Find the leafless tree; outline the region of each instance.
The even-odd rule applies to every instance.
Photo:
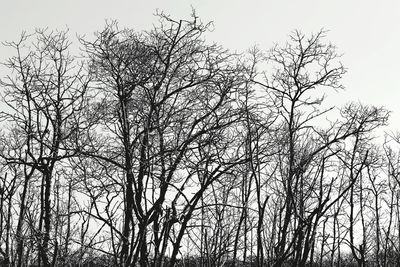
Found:
[[[275,72],[263,82],[259,82],[271,95],[280,116],[280,151],[277,155],[276,161],[278,165],[281,185],[278,190],[284,190],[281,212],[275,249],[275,266],[281,266],[287,259],[292,258],[293,264],[305,266],[315,240],[317,228],[324,214],[349,190],[353,188],[352,183],[342,192],[336,196],[332,195],[334,180],[329,181],[325,177],[330,165],[335,161],[344,144],[353,137],[372,130],[376,127],[385,123],[387,119],[387,112],[372,107],[371,109],[349,105],[342,110],[343,120],[331,123],[326,129],[317,126],[316,121],[328,113],[331,109],[321,109],[325,94],[322,88],[341,89],[340,80],[345,71],[344,67],[340,63],[334,46],[321,42],[325,35],[323,31],[308,37],[297,31],[290,36],[291,41],[282,47],[276,46],[270,51],[267,58],[275,68]],[[353,177],[353,183],[357,179]]]
[[[83,69],[69,53],[70,42],[67,37],[67,32],[59,32],[49,33],[39,29],[33,36],[23,34],[18,42],[6,43],[16,51],[16,56],[10,58],[5,64],[11,74],[1,81],[4,92],[4,102],[8,107],[1,115],[2,120],[10,124],[10,134],[18,135],[17,143],[21,146],[3,150],[2,158],[9,164],[17,164],[22,168],[24,178],[17,229],[17,265],[22,266],[23,248],[23,239],[21,233],[25,219],[26,199],[29,184],[34,176],[40,176],[40,215],[33,229],[37,239],[38,263],[44,266],[54,266],[57,259],[58,241],[51,237],[53,216],[51,192],[58,163],[72,155],[68,146],[68,140],[77,133],[76,118],[84,102],[87,75],[83,77]]]
[[[229,173],[232,168],[246,160],[241,150],[242,145],[237,140],[235,126],[241,119],[242,113],[235,103],[235,97],[244,80],[240,67],[233,56],[218,46],[206,44],[202,37],[208,26],[201,23],[194,14],[192,21],[176,21],[160,14],[161,25],[148,32],[139,33],[129,30],[119,30],[115,24],[111,24],[98,34],[95,42],[83,41],[92,64],[91,70],[97,81],[98,95],[93,106],[96,112],[102,117],[96,126],[104,130],[100,142],[81,150],[87,157],[113,165],[124,178],[120,183],[124,192],[123,227],[115,247],[119,256],[118,263],[125,266],[135,264],[161,266],[164,261],[166,247],[172,245],[172,252],[169,265],[174,265],[189,222],[204,193],[209,190],[211,185]],[[171,231],[176,232],[176,236],[171,236]],[[155,261],[150,261],[150,252]]]
[[[341,80],[346,71],[334,46],[326,42],[325,30],[308,36],[298,31],[293,32],[286,44],[274,46],[269,52],[254,48],[243,54],[232,53],[205,40],[212,24],[203,24],[194,12],[189,20],[176,20],[162,13],[157,15],[159,22],[149,31],[119,29],[117,22],[110,22],[93,38],[79,38],[82,55],[74,56],[67,32],[38,30],[32,35],[23,34],[19,41],[7,43],[16,53],[4,65],[9,73],[0,81],[3,103],[0,119],[3,128],[0,138],[0,257],[7,266],[216,266],[341,266],[345,260],[360,265],[394,266],[400,261],[399,151],[396,147],[400,139],[394,135],[386,138],[383,147],[375,136],[376,130],[387,123],[388,113],[384,108],[351,103],[341,107],[327,107],[325,97],[342,89]]]

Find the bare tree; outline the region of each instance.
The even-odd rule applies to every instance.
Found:
[[[331,196],[333,181],[327,182],[325,176],[328,167],[335,158],[346,140],[363,132],[367,132],[387,121],[387,113],[383,110],[376,109],[354,110],[352,104],[341,111],[345,119],[333,123],[325,129],[316,126],[315,122],[332,109],[320,109],[324,98],[323,88],[341,89],[340,80],[345,71],[344,67],[340,63],[334,46],[322,43],[325,33],[323,31],[308,37],[297,31],[290,36],[291,42],[282,47],[275,46],[266,58],[275,65],[276,71],[261,84],[271,95],[280,116],[280,151],[277,155],[281,185],[284,192],[281,210],[282,217],[279,223],[279,233],[275,248],[275,265],[280,266],[290,257],[296,265],[305,265],[314,242],[317,228],[322,217],[346,192],[342,192],[336,197]],[[345,191],[353,187],[349,186]]]
[[[39,29],[33,36],[23,34],[18,42],[7,43],[7,45],[15,49],[16,55],[8,60],[5,65],[13,73],[0,82],[4,90],[4,101],[7,105],[8,110],[2,113],[2,120],[12,124],[10,131],[18,133],[19,142],[22,147],[1,155],[8,164],[18,164],[23,168],[24,176],[24,185],[21,197],[20,216],[17,228],[17,235],[20,235],[24,218],[26,196],[28,185],[33,176],[41,175],[40,188],[40,217],[34,230],[37,234],[38,263],[47,266],[54,266],[57,259],[57,241],[51,237],[52,225],[52,213],[51,194],[57,163],[73,155],[69,152],[68,141],[77,132],[76,119],[83,104],[87,76],[83,76],[82,66],[76,63],[68,50],[70,45],[66,32],[48,33]],[[22,239],[19,239],[17,247],[18,267],[22,265]],[[26,52],[28,46],[31,48]]]
[[[98,124],[105,132],[102,144],[81,150],[83,154],[94,159],[107,162],[117,168],[124,178],[121,189],[124,193],[123,226],[120,238],[119,264],[126,266],[134,264],[162,266],[167,244],[172,242],[173,248],[170,261],[171,266],[175,265],[181,242],[189,222],[202,196],[216,180],[221,179],[236,165],[246,160],[240,150],[242,146],[236,140],[234,126],[241,118],[242,112],[235,104],[235,95],[243,82],[240,66],[236,63],[234,57],[216,45],[206,45],[201,36],[209,27],[200,23],[194,14],[192,21],[175,21],[161,14],[161,25],[153,30],[142,34],[129,30],[119,30],[115,24],[108,25],[104,31],[100,32],[94,42],[83,41],[92,63],[92,71],[97,78],[98,86],[97,108],[95,112],[101,113],[102,118],[98,120]],[[154,262],[149,261],[148,238],[152,238]],[[177,236],[171,237],[171,230],[177,231]],[[152,235],[149,226],[154,227]],[[192,188],[190,194],[186,188]]]
[[[7,43],[17,53],[4,64],[9,73],[0,82],[4,107],[0,115],[0,123],[3,127],[0,138],[0,256],[3,264],[13,266],[90,266],[294,266],[341,266],[344,259],[365,267],[370,261],[379,266],[393,266],[400,261],[399,156],[395,146],[399,139],[393,136],[387,139],[382,150],[373,133],[387,123],[388,113],[384,108],[351,103],[339,108],[325,107],[325,93],[342,90],[341,79],[346,71],[334,46],[325,42],[325,31],[307,36],[298,31],[292,32],[286,45],[276,46],[264,54],[257,47],[239,56],[204,40],[211,25],[202,23],[194,12],[189,20],[175,20],[162,13],[158,15],[159,23],[148,31],[121,30],[115,22],[108,23],[102,31],[96,33],[93,40],[80,38],[83,56],[74,56],[67,32],[36,31],[33,35],[23,34],[19,41]]]

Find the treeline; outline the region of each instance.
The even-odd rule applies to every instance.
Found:
[[[6,71],[1,79],[0,194],[0,258],[4,266],[400,266],[400,241],[399,138],[381,133],[387,123],[389,112],[383,108],[350,103],[342,107],[326,107],[324,96],[342,90],[341,79],[346,71],[334,46],[326,42],[324,31],[308,36],[296,31],[291,34],[287,43],[266,51],[254,48],[243,54],[235,54],[205,40],[204,36],[210,27],[193,15],[191,20],[175,20],[160,13],[159,24],[149,31],[120,30],[116,23],[110,23],[92,39],[79,38],[80,52],[75,53],[67,32],[38,30],[32,35],[23,34],[17,42],[5,43],[16,52],[4,64]]]

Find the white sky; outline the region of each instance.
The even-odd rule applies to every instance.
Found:
[[[215,29],[209,36],[209,41],[215,41],[232,50],[243,51],[256,44],[261,48],[267,50],[276,42],[284,42],[291,30],[298,29],[306,33],[315,32],[322,28],[329,30],[327,41],[331,42],[338,47],[338,51],[344,54],[342,61],[348,72],[343,80],[346,90],[335,95],[331,100],[339,106],[348,101],[360,101],[367,104],[382,105],[393,111],[391,123],[394,128],[400,129],[400,0],[363,1],[351,0],[268,0],[261,1],[217,0],[110,0],[0,0],[1,5],[0,24],[0,41],[8,41],[17,40],[22,30],[31,31],[37,27],[47,27],[51,29],[64,29],[67,25],[71,33],[91,35],[94,31],[103,29],[105,19],[117,19],[121,25],[139,30],[148,29],[157,22],[153,15],[157,8],[177,19],[188,18],[193,7],[204,22],[214,21]],[[0,61],[4,61],[9,56],[10,50],[0,46]],[[1,78],[5,73],[0,73]]]

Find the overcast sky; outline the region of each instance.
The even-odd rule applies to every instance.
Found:
[[[267,50],[276,42],[284,42],[291,30],[298,29],[306,33],[315,32],[322,28],[329,30],[327,40],[337,46],[339,52],[344,54],[341,62],[349,70],[343,81],[346,88],[346,92],[340,92],[334,99],[338,106],[348,101],[358,101],[369,104],[382,105],[393,111],[391,124],[400,131],[400,1],[396,0],[365,1],[347,0],[302,0],[255,1],[223,0],[149,0],[145,1],[131,0],[62,0],[1,0],[0,31],[0,41],[16,40],[23,30],[30,31],[38,27],[47,27],[51,29],[64,29],[68,27],[72,33],[76,33],[90,35],[104,26],[105,19],[117,19],[121,25],[139,30],[148,29],[157,22],[153,15],[157,8],[177,19],[188,18],[193,7],[204,22],[213,21],[215,29],[208,38],[232,50],[243,51],[256,44],[261,48]],[[0,50],[0,60],[4,61],[11,52],[2,46]]]

